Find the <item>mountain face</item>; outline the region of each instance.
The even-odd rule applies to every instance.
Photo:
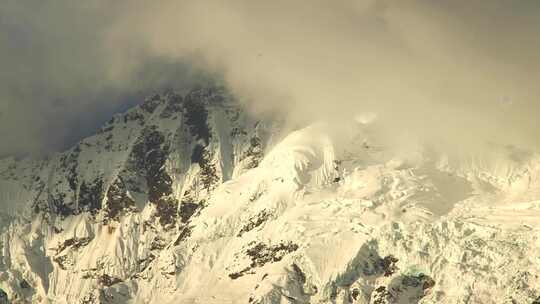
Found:
[[[97,133],[64,152],[42,160],[0,160],[0,303],[372,303],[540,303],[540,232],[537,220],[540,215],[540,157],[513,147],[496,147],[491,154],[476,158],[456,159],[424,150],[404,153],[380,145],[370,123],[350,121],[346,128],[345,140],[335,138],[328,123],[321,122],[291,131],[279,120],[258,120],[250,116],[224,89],[208,88],[191,91],[184,96],[172,93],[153,96],[124,114],[117,115]]]

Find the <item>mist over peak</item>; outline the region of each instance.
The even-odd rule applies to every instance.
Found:
[[[540,111],[540,2],[536,0],[398,0],[271,0],[51,1],[2,0],[0,8],[0,303],[205,303],[212,304],[343,303],[540,303],[540,143],[537,128]]]
[[[538,80],[540,64],[539,5],[536,1],[521,1],[517,4],[504,1],[456,1],[445,3],[418,0],[397,2],[384,0],[346,1],[331,3],[324,1],[196,1],[175,1],[115,3],[97,1],[90,4],[64,1],[39,4],[39,9],[19,1],[8,1],[0,6],[0,19],[2,23],[0,58],[5,69],[1,72],[1,134],[4,141],[0,154],[54,151],[68,140],[89,132],[69,132],[73,129],[91,129],[111,113],[124,108],[140,95],[165,88],[184,89],[213,79],[229,87],[235,96],[256,113],[284,113],[292,123],[306,123],[320,119],[337,120],[367,112],[377,113],[379,123],[396,142],[405,137],[415,141],[448,149],[480,149],[487,142],[510,144],[529,149],[538,149],[538,140],[535,131],[536,118],[540,111]],[[81,127],[76,123],[87,120]]]

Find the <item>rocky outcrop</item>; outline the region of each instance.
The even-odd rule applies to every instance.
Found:
[[[300,247],[298,245],[291,242],[281,243],[274,245],[269,245],[261,243],[256,244],[254,243],[249,244],[250,248],[246,249],[244,253],[251,261],[248,267],[246,267],[238,272],[230,273],[229,277],[234,280],[248,273],[256,268],[261,267],[268,263],[272,263],[281,261],[286,255],[295,251]]]
[[[210,140],[211,135],[207,120],[208,120],[208,112],[204,104],[199,101],[193,93],[185,97],[184,104],[184,110],[185,120],[190,132],[192,136],[199,140],[202,140],[205,145],[208,145]]]
[[[98,177],[91,182],[82,181],[80,186],[78,199],[79,207],[83,212],[89,212],[94,215],[100,210],[102,206],[103,196],[103,182],[102,178]],[[107,196],[110,201],[109,195],[110,188]]]
[[[109,187],[106,194],[107,201],[105,210],[105,222],[110,220],[114,220],[118,221],[121,215],[126,212],[131,211],[135,211],[135,203],[127,194],[127,188],[122,179],[118,177]]]
[[[418,275],[401,275],[392,280],[388,286],[380,286],[375,289],[371,296],[370,304],[380,304],[403,303],[418,303],[436,283],[431,277],[423,274]]]
[[[246,223],[237,234],[237,237],[242,237],[243,234],[252,230],[262,225],[271,217],[271,213],[270,213],[266,210],[262,210],[262,211],[253,217],[249,218]]]

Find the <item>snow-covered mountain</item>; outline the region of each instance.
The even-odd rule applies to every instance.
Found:
[[[464,158],[441,155],[420,147],[404,153],[378,143],[373,118],[347,121],[339,140],[335,138],[335,127],[321,121],[291,131],[278,119],[259,120],[249,115],[223,88],[196,89],[183,96],[171,93],[153,96],[137,107],[115,117],[95,135],[85,139],[71,149],[42,160],[1,159],[0,165],[0,303],[157,303],[379,303],[540,303],[540,193],[540,156],[512,147],[493,146],[490,154]]]

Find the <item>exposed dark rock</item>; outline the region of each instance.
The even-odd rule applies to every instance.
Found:
[[[93,293],[87,293],[82,299],[80,303],[81,304],[96,304],[100,303],[97,301],[99,301]]]
[[[354,259],[350,262],[345,270],[341,274],[336,277],[334,284],[330,284],[327,291],[331,298],[336,297],[338,293],[338,289],[347,289],[360,279],[367,280],[372,280],[384,276],[390,276],[398,270],[396,264],[398,260],[391,255],[382,258],[377,251],[378,245],[376,240],[372,240],[361,247]],[[364,294],[360,294],[363,296],[368,296]]]
[[[169,118],[176,114],[180,113],[182,110],[182,104],[183,100],[182,96],[179,95],[174,93],[170,93],[167,97],[168,102],[166,106],[159,116],[162,118]]]
[[[101,178],[97,178],[91,183],[82,182],[79,191],[79,207],[82,211],[86,211],[95,214],[101,209],[102,198],[103,194],[103,182]]]
[[[291,242],[286,243],[281,243],[277,245],[271,246],[267,246],[266,244],[260,243],[253,247],[247,250],[246,253],[251,258],[252,262],[252,267],[260,267],[270,262],[276,262],[280,261],[283,257],[289,253],[296,251],[299,247],[298,245]]]
[[[200,205],[195,203],[189,202],[182,202],[180,205],[180,213],[181,221],[186,224],[189,220],[195,213],[200,207]]]
[[[211,134],[207,123],[208,115],[207,110],[201,99],[194,99],[192,95],[188,95],[185,99],[184,106],[184,116],[186,120],[186,124],[188,125],[191,135],[198,139],[204,140],[205,145],[208,145]]]
[[[57,169],[58,175],[55,183],[46,189],[44,184],[42,181],[38,181],[38,187],[41,183],[41,190],[37,193],[46,193],[47,197],[46,198],[38,196],[33,206],[33,211],[37,213],[40,212],[50,211],[57,215],[65,218],[66,217],[80,213],[80,212],[75,203],[75,194],[79,185],[78,174],[78,160],[81,149],[80,145],[77,145],[68,153],[61,156],[59,160],[60,164]],[[70,191],[68,192],[59,192],[59,187],[64,181],[68,184]]]
[[[282,284],[274,284],[269,282],[272,286],[271,290],[267,290],[263,293],[257,292],[255,291],[262,285],[256,284],[253,290],[254,292],[249,296],[248,301],[249,303],[258,304],[267,303],[270,298],[271,302],[280,303],[312,303],[311,297],[317,293],[317,289],[314,285],[307,283],[306,275],[297,264],[293,263],[290,268],[286,269],[285,281],[281,280]],[[230,279],[236,279],[241,277],[242,273],[233,273]],[[268,276],[267,272],[261,279],[261,282],[265,280]],[[280,301],[280,298],[285,299],[285,301]]]
[[[435,285],[435,281],[430,277],[426,275],[422,274],[417,275],[413,276],[407,275],[402,277],[402,281],[401,282],[403,286],[412,287],[420,287],[424,291],[430,289]]]
[[[371,303],[375,304],[398,303],[418,303],[435,284],[435,281],[430,277],[423,274],[417,275],[402,275],[395,278],[390,282],[388,286],[380,286],[375,290],[371,296]]]
[[[127,195],[127,191],[126,186],[119,176],[110,186],[108,190],[106,195],[107,199],[107,204],[105,210],[108,219],[114,220],[118,220],[121,214],[126,211],[135,210],[135,202]]]
[[[292,269],[295,275],[298,280],[298,282],[302,285],[306,283],[306,277],[304,273],[300,267],[296,264],[294,262],[291,266]]]
[[[250,231],[260,226],[266,222],[271,215],[271,214],[266,211],[267,210],[263,210],[255,216],[249,219],[247,224],[244,225],[236,236],[240,237],[245,233]]]
[[[69,247],[76,250],[87,245],[93,239],[89,237],[82,238],[78,238],[74,237],[66,240],[62,243],[56,248],[56,254],[57,254]]]
[[[383,286],[378,286],[372,294],[370,303],[373,304],[384,304],[393,303],[394,298],[392,294],[388,292],[388,290]]]
[[[263,150],[262,143],[260,138],[256,136],[253,136],[250,140],[250,144],[247,149],[243,154],[241,158],[242,160],[247,159],[249,160],[246,165],[246,168],[249,169],[257,167],[262,159],[264,155],[263,154]]]
[[[232,129],[230,133],[230,136],[234,138],[235,137],[242,136],[246,136],[248,133],[243,129],[241,129],[236,127]]]
[[[175,198],[171,197],[172,193],[172,179],[165,169],[165,163],[167,159],[169,149],[165,142],[165,136],[154,127],[148,127],[143,130],[141,135],[133,149],[131,159],[135,170],[142,171],[144,175],[148,189],[148,198],[150,202],[156,205],[156,215],[163,226],[169,225],[176,222],[178,202]]]
[[[365,268],[364,266],[363,274],[367,276],[374,275],[383,275],[388,277],[395,273],[398,269],[396,265],[398,259],[391,255],[382,258],[375,256],[371,256],[375,258],[370,260],[364,261]]]
[[[352,302],[358,300],[358,299],[360,295],[360,290],[357,288],[355,288],[351,291],[350,296],[350,297],[349,301]]]
[[[399,260],[392,255],[389,255],[378,261],[381,267],[384,272],[384,276],[388,277],[395,273],[398,269],[399,270],[396,264]]]
[[[147,174],[146,178],[148,187],[148,197],[150,202],[157,203],[162,197],[172,195],[172,180],[168,174],[163,169],[158,171],[151,171]]]
[[[146,178],[148,186],[149,196],[150,201],[154,202],[161,197],[169,195],[172,193],[172,180],[168,173],[166,172],[164,167],[166,159],[166,154],[164,151],[156,149],[147,152],[146,167],[147,171],[146,174]]]
[[[126,123],[129,121],[137,121],[139,125],[143,125],[145,120],[144,115],[143,115],[137,111],[131,111],[125,114],[124,115],[124,123]]]
[[[232,279],[236,279],[244,275],[252,270],[252,269],[264,266],[268,263],[274,263],[280,261],[288,254],[297,250],[299,247],[298,245],[291,242],[286,243],[281,243],[273,246],[269,246],[263,243],[259,243],[251,248],[247,249],[245,253],[251,260],[251,262],[249,266],[238,272],[232,273],[228,275]]]
[[[76,213],[75,209],[65,204],[64,201],[66,196],[65,193],[57,193],[56,195],[52,194],[49,195],[49,201],[52,207],[53,212],[58,215],[65,217],[72,215]],[[39,210],[43,210],[41,209],[36,209]]]
[[[205,189],[211,189],[218,183],[219,179],[217,175],[216,168],[214,164],[211,161],[212,158],[210,153],[205,148],[205,150],[199,164],[201,170],[200,175],[201,181]]]
[[[172,224],[176,221],[177,215],[178,201],[175,199],[167,197],[159,199],[156,204],[157,209],[156,215],[159,219],[160,224],[165,227]]]
[[[140,273],[145,271],[149,266],[156,258],[156,256],[155,255],[151,253],[148,257],[143,259],[139,260],[139,268],[138,273],[133,276],[134,278],[138,278],[140,277]]]
[[[191,236],[192,228],[193,227],[186,226],[182,226],[181,231],[176,240],[174,243],[175,246],[177,246],[183,241]]]
[[[385,273],[395,271],[393,268],[395,262],[392,256],[387,256],[386,258],[382,258],[377,251],[377,245],[376,241],[371,241],[371,242],[364,244],[360,249],[357,255],[350,264],[350,265],[345,271],[342,279],[338,276],[338,286],[347,286],[358,280],[360,278],[366,278],[374,276],[376,277],[384,275]]]
[[[53,258],[53,261],[58,264],[59,267],[63,270],[67,270],[69,265],[71,264],[68,258],[68,256],[64,255],[62,256],[57,256]]]
[[[134,163],[136,169],[141,169],[151,173],[154,173],[162,167],[167,156],[167,150],[164,144],[165,140],[165,136],[158,130],[156,126],[148,126],[141,131],[141,134],[134,145],[129,159]]]
[[[78,158],[81,151],[80,145],[76,145],[70,153],[64,155],[60,158],[61,168],[67,170],[66,178],[68,182],[70,188],[74,193],[77,189],[78,181]]]
[[[222,89],[199,89],[191,92],[184,98],[178,94],[168,93],[165,98],[155,95],[145,100],[139,109],[131,110],[124,114],[112,118],[99,132],[104,134],[97,143],[82,142],[60,157],[56,175],[47,184],[36,176],[36,183],[41,183],[41,189],[36,185],[27,185],[32,189],[40,189],[34,200],[32,207],[35,212],[50,212],[65,218],[83,212],[89,212],[94,215],[103,209],[107,216],[106,220],[119,218],[125,210],[136,210],[134,200],[126,195],[130,193],[145,193],[151,203],[155,204],[160,223],[167,225],[175,222],[178,215],[174,211],[179,205],[172,195],[172,179],[165,167],[169,152],[168,134],[162,134],[157,126],[146,126],[133,146],[128,162],[117,178],[113,180],[112,185],[107,188],[108,176],[97,177],[93,180],[81,180],[78,162],[83,147],[97,146],[98,149],[113,150],[113,130],[119,123],[135,121],[144,126],[148,115],[144,113],[154,113],[163,102],[163,111],[159,112],[162,119],[184,115],[186,125],[193,136],[201,142],[195,149],[192,156],[192,161],[200,165],[200,181],[205,189],[212,189],[219,181],[216,165],[212,163],[212,153],[206,149],[211,137],[211,133],[208,123],[208,105],[222,103],[225,97]],[[2,174],[15,176],[15,164],[7,168]],[[61,190],[67,182],[70,191]],[[124,148],[119,144],[118,149]],[[104,207],[101,202],[106,202]]]
[[[115,284],[122,282],[122,280],[118,278],[110,276],[107,274],[103,274],[97,278],[98,284],[109,287]]]
[[[230,278],[230,279],[234,280],[239,278],[245,274],[245,271],[241,271],[241,272],[232,273],[228,275]]]
[[[159,237],[156,237],[152,242],[150,245],[150,250],[160,250],[164,249],[167,244],[165,240]]]
[[[156,108],[158,107],[161,100],[161,98],[159,94],[156,94],[151,97],[146,99],[144,102],[140,107],[144,110],[149,113],[153,113]]]
[[[30,289],[31,287],[29,283],[24,279],[22,280],[21,280],[19,284],[20,288],[25,289]]]

